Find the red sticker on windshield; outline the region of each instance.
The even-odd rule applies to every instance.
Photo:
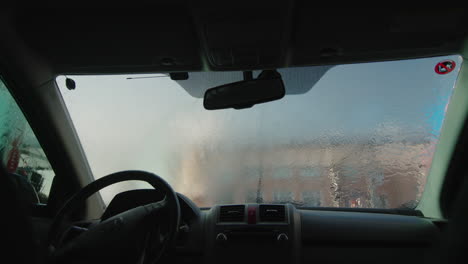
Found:
[[[452,60],[444,60],[446,61],[439,62],[435,67],[435,72],[438,74],[447,74],[451,72],[455,69],[456,65],[456,63]]]

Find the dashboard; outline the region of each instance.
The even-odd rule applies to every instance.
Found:
[[[445,224],[441,221],[437,221],[419,216],[393,214],[381,212],[363,212],[297,208],[290,204],[251,204],[217,205],[210,208],[200,209],[188,198],[178,193],[182,216],[176,247],[162,262],[169,263],[341,263],[394,263],[399,261],[412,262],[419,262],[429,254],[434,244],[438,239]],[[157,195],[150,192],[155,190],[138,190],[128,194],[123,193],[122,198],[131,195],[140,197],[140,199],[121,199],[127,201],[142,201],[147,202],[149,198],[157,200]],[[112,210],[112,202],[106,211]]]

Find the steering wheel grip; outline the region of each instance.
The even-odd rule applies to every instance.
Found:
[[[156,189],[161,191],[165,196],[164,203],[168,210],[168,215],[170,220],[168,224],[168,234],[167,241],[168,245],[172,245],[175,243],[176,237],[180,222],[180,207],[177,195],[169,184],[162,178],[152,173],[143,171],[120,171],[98,179],[83,188],[64,204],[54,219],[49,232],[48,241],[49,250],[52,252],[57,248],[59,240],[59,232],[61,225],[64,220],[74,209],[83,204],[85,200],[95,193],[106,187],[116,183],[132,180],[137,180],[147,182]]]

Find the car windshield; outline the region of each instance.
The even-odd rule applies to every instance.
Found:
[[[168,181],[176,191],[186,195],[202,208],[218,204],[245,203],[292,203],[300,207],[414,208],[422,195],[445,115],[462,62],[460,55],[406,60],[343,65],[302,67],[278,69],[282,76],[287,93],[283,99],[240,110],[229,109],[210,111],[203,108],[203,94],[209,88],[228,83],[242,80],[242,72],[189,72],[189,80],[172,80],[168,74],[70,76],[58,76],[57,82],[92,170],[93,175],[97,178],[122,170],[145,170],[155,173]],[[104,201],[108,203],[115,194],[124,190],[147,187],[143,182],[125,182],[101,190]],[[68,90],[65,84],[66,77],[76,80],[76,89]]]

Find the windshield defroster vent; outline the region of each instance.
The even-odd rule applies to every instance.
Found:
[[[244,221],[245,211],[245,206],[243,205],[234,205],[230,206],[221,206],[220,209],[219,221],[222,222],[242,222]]]
[[[260,205],[259,208],[259,214],[260,222],[284,222],[286,219],[286,215],[285,206],[283,205]]]

